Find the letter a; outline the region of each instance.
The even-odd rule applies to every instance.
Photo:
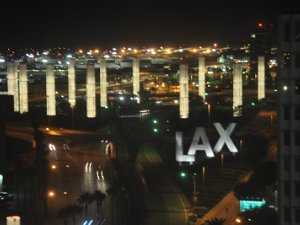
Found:
[[[200,150],[204,150],[206,154],[207,157],[214,157],[214,153],[213,153],[212,149],[208,140],[208,138],[204,129],[205,128],[199,127],[196,130],[192,140],[192,142],[189,149],[188,154],[189,155],[195,155],[196,151]],[[199,143],[200,137],[203,143],[204,144],[199,144]]]

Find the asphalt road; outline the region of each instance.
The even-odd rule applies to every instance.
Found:
[[[148,144],[144,144],[138,155],[138,162],[140,163],[143,170],[142,172],[145,178],[146,183],[147,187],[147,218],[143,225],[183,225],[187,224],[189,210],[190,206],[186,198],[182,192],[174,185],[168,177],[169,172],[165,166],[163,162],[155,150],[154,145]]]

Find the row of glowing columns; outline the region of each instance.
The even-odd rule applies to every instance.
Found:
[[[7,67],[8,73],[8,94],[14,96],[14,111],[22,113],[28,112],[28,93],[27,70],[26,64],[21,64],[18,72],[18,64],[15,62],[9,62]],[[233,67],[233,116],[241,116],[242,96],[242,76],[243,64],[236,63]],[[96,117],[96,105],[95,82],[95,72],[93,64],[88,64],[87,67],[86,90],[87,102],[87,117],[92,118]],[[188,64],[180,64],[180,76],[179,80],[180,86],[180,118],[188,118],[189,114],[189,108],[188,104],[189,100],[188,95]],[[56,116],[55,84],[54,69],[54,64],[48,64],[46,72],[46,84],[47,106],[47,116]],[[100,59],[100,103],[101,107],[107,107],[107,82],[106,59]],[[76,103],[75,65],[74,60],[70,60],[68,67],[68,84],[69,102],[72,109]],[[264,57],[260,56],[258,59],[258,99],[260,100],[265,97],[265,74]],[[198,66],[198,78],[199,94],[205,102],[205,57],[199,57]],[[139,59],[133,58],[133,94],[138,95],[140,90],[139,69]]]

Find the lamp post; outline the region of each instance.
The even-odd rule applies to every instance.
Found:
[[[274,127],[273,126],[273,114],[270,114],[270,128]]]
[[[196,203],[197,203],[197,199],[196,186],[196,182],[195,177],[196,175],[184,172],[181,172],[180,175],[182,177],[186,177],[186,175],[188,175],[192,177],[193,179],[193,202]]]
[[[206,102],[205,103],[207,106],[208,120],[209,124],[211,120],[211,104],[210,104]]]
[[[203,190],[205,190],[205,166],[203,166],[202,169],[202,180]]]
[[[223,174],[224,160],[224,155],[225,154],[221,153],[221,174],[223,178]]]
[[[242,160],[242,156],[243,144],[243,139],[240,139],[240,160]]]

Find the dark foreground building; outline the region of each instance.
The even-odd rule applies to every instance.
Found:
[[[278,101],[279,112],[278,149],[279,149],[278,158],[278,185],[279,191],[278,212],[278,225],[293,225],[300,224],[300,13],[294,13],[292,14],[284,14],[279,18],[278,25],[278,46],[279,48],[278,57],[280,65],[279,70],[279,103]]]

